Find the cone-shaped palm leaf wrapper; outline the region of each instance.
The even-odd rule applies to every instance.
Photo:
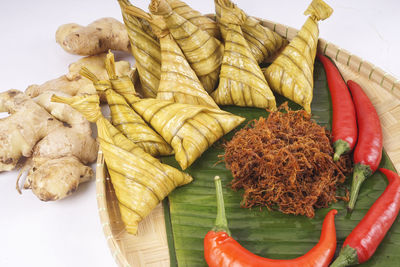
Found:
[[[192,181],[192,177],[170,166],[163,164],[128,139],[107,121],[102,115],[100,111],[98,96],[93,95],[91,96],[80,96],[68,98],[53,96],[52,101],[68,104],[79,111],[92,122],[95,121],[98,128],[98,136],[111,179],[119,204],[122,219],[128,232],[133,234],[137,234],[138,223],[150,213],[156,206],[163,199],[174,189],[178,186],[184,185]]]
[[[249,48],[247,43],[242,34],[241,27],[246,17],[242,10],[233,5],[225,5],[225,0],[219,0],[219,4],[223,7],[221,10],[221,21],[227,25],[227,30],[225,42],[225,51],[221,68],[219,84],[217,90],[211,94],[217,104],[222,105],[229,105],[246,106],[264,108],[268,108],[272,110],[276,110],[276,104],[274,95],[269,87],[259,66]]]
[[[326,3],[321,0],[313,0],[304,14],[310,15],[301,29],[293,39],[284,49],[281,53],[268,68],[262,70],[272,90],[286,97],[304,107],[307,112],[311,113],[311,105],[313,94],[314,83],[313,78],[314,62],[316,54],[319,33],[318,24],[318,20],[323,20],[329,17],[333,11]]]
[[[287,44],[287,41],[278,34],[274,32],[268,28],[263,26],[260,21],[252,17],[245,15],[245,20],[241,27],[244,37],[248,43],[249,47],[251,51],[258,63],[260,63],[268,59],[272,56],[279,50]],[[221,5],[219,0],[214,0],[215,4],[216,17],[220,27],[221,33],[225,41],[228,29],[228,25],[225,21],[221,21],[221,14],[223,8],[225,12],[229,12],[233,9],[231,9],[234,5],[230,0],[226,0],[222,1],[224,5]],[[229,9],[225,9],[226,7]]]
[[[157,99],[167,100],[179,103],[194,104],[208,106],[214,108],[219,108],[218,106],[205,90],[192,68],[190,66],[180,48],[170,33],[164,20],[162,17],[146,13],[146,12],[136,7],[132,7],[129,12],[135,16],[144,18],[149,22],[152,27],[153,31],[159,39],[161,50],[161,76],[157,95]]]
[[[218,106],[210,95],[206,91],[193,70],[190,66],[177,43],[169,33],[164,36],[160,36],[160,43],[162,52],[161,75],[159,87],[157,95],[157,99],[168,100],[179,103],[194,104],[207,106],[213,108],[219,109]]]
[[[220,32],[218,24],[213,20],[210,18],[203,15],[199,12],[193,9],[188,5],[186,3],[179,0],[167,0],[168,3],[175,12],[203,30],[207,32],[209,35],[214,37],[218,39],[220,38]]]
[[[142,86],[142,91],[137,93],[141,93],[143,97],[156,97],[161,71],[161,54],[158,40],[156,40],[154,35],[149,35],[151,27],[147,24],[144,24],[144,20],[136,17],[125,12],[125,8],[131,5],[128,0],[118,0],[120,5],[124,22],[127,30],[131,45],[131,50],[136,62],[136,66],[139,74],[139,78]]]
[[[221,42],[204,31],[172,10],[166,0],[152,0],[149,9],[152,14],[163,16],[170,32],[182,50],[187,60],[201,82],[205,90],[210,93],[214,90],[218,82],[218,78],[223,55],[223,46]]]
[[[109,77],[113,90],[124,97],[126,101],[130,104],[140,100],[140,99],[135,89],[134,80],[138,78],[134,76],[134,72],[132,78],[126,75],[122,76],[117,76],[114,54],[111,52],[109,52],[106,57],[105,62],[105,67]]]
[[[82,68],[81,75],[92,80],[95,87],[100,93],[104,94],[110,107],[112,124],[129,139],[141,147],[147,152],[154,156],[169,155],[173,154],[173,150],[165,141],[165,140],[146,124],[142,118],[131,108],[124,98],[124,97],[115,92],[112,88],[111,82],[107,80],[103,81],[99,81],[95,75],[85,68]]]
[[[126,230],[130,233],[137,234],[138,223],[150,213],[157,205],[161,201],[173,190],[177,187],[191,182],[192,178],[190,175],[183,173],[176,169],[167,165],[163,164],[143,151],[131,153],[116,146],[100,139],[100,146],[104,154],[104,156],[114,189],[118,200],[121,213],[121,217],[126,226]]]
[[[202,106],[177,103],[155,99],[144,99],[133,104],[133,108],[171,145],[175,152],[175,158],[183,170],[189,166],[209,147],[216,141],[244,121],[244,118],[232,114],[218,109],[214,109]]]

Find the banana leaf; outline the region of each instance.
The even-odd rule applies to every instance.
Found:
[[[171,266],[207,266],[203,256],[203,239],[207,232],[213,227],[216,215],[216,199],[213,179],[215,175],[219,175],[222,179],[226,211],[229,227],[233,237],[247,249],[256,254],[265,257],[279,259],[287,259],[299,257],[307,252],[318,242],[324,217],[328,211],[333,208],[338,209],[338,214],[335,219],[338,241],[336,254],[338,254],[344,240],[387,186],[387,181],[383,174],[377,172],[363,183],[355,209],[351,215],[347,215],[346,203],[342,201],[332,204],[329,208],[317,210],[315,217],[311,219],[304,216],[287,215],[277,211],[269,211],[265,208],[261,210],[259,208],[245,209],[240,207],[242,191],[234,191],[230,189],[229,184],[232,179],[232,175],[223,162],[218,163],[218,156],[223,154],[222,140],[209,149],[190,167],[186,171],[194,178],[193,182],[172,192],[164,204],[166,224],[170,250]],[[316,60],[314,74],[314,98],[311,105],[313,116],[317,123],[330,129],[331,125],[332,112],[329,91],[327,85],[325,72],[320,62]],[[361,266],[399,266],[400,258],[400,220],[398,217],[371,259]],[[227,106],[222,109],[247,118],[242,127],[250,120],[269,115],[265,110],[253,108],[246,108]],[[385,152],[380,166],[394,171],[394,167]],[[162,161],[178,168],[178,166],[173,157],[164,157]],[[293,109],[300,109],[299,105],[289,101],[289,106]],[[277,96],[277,106],[287,99]],[[223,140],[230,140],[234,133],[223,136]],[[347,181],[347,187],[350,188],[351,177]]]

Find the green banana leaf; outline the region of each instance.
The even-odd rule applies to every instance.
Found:
[[[265,257],[279,259],[287,259],[299,257],[312,248],[319,240],[323,220],[327,212],[333,208],[339,210],[335,220],[337,229],[338,246],[335,254],[338,254],[344,240],[365,214],[369,208],[385,189],[387,182],[383,174],[378,172],[366,180],[361,189],[355,209],[351,215],[347,215],[346,204],[342,201],[332,204],[328,209],[319,209],[313,219],[302,216],[286,215],[280,212],[257,208],[245,209],[240,207],[242,191],[234,191],[230,189],[229,184],[232,179],[230,171],[225,168],[225,164],[220,162],[218,156],[223,154],[222,140],[211,147],[186,171],[195,178],[192,183],[175,190],[164,203],[171,260],[171,266],[207,266],[203,256],[203,239],[207,232],[213,227],[216,215],[216,199],[213,179],[217,174],[222,178],[226,211],[229,227],[234,238],[247,249],[256,254]],[[314,119],[320,124],[330,129],[332,113],[329,91],[327,85],[325,72],[321,63],[316,60],[314,75],[314,99],[311,106]],[[400,224],[398,218],[370,261],[361,266],[400,266]],[[246,117],[246,121],[240,126],[243,127],[249,120],[269,115],[265,110],[252,108],[224,107],[224,109],[235,114]],[[385,152],[380,166],[393,170],[394,168]],[[164,162],[179,168],[173,157],[162,158]],[[295,110],[300,108],[296,103],[289,102],[290,107]],[[229,141],[234,133],[230,133],[222,138]],[[278,96],[277,104],[284,102],[285,98]],[[351,177],[347,182],[349,189]]]

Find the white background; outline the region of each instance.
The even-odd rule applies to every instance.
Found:
[[[16,172],[0,173],[0,266],[116,266],[105,240],[98,216],[94,181],[82,185],[74,195],[64,200],[49,203],[41,202],[29,191],[24,191],[22,196],[15,191]],[[101,17],[109,16],[122,20],[117,0],[64,0],[10,1],[0,0],[0,92],[13,88],[23,90],[29,85],[35,83],[39,84],[67,73],[67,65],[75,61],[80,57],[67,54],[55,42],[54,36],[58,26],[65,23],[74,22],[85,25]],[[400,79],[400,19],[399,14],[400,2],[393,0],[378,1],[374,0],[327,0],[335,11],[329,19],[320,23],[321,37],[380,67]],[[246,0],[236,0],[237,4],[249,14],[268,19],[294,27],[300,28],[306,18],[302,15],[310,0],[282,0],[278,1]],[[204,13],[211,13],[214,9],[212,0],[197,1],[187,0],[192,7]],[[150,1],[137,0],[133,3],[144,9]]]

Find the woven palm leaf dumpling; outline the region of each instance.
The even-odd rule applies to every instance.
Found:
[[[131,153],[111,143],[100,140],[100,146],[104,154],[104,156],[111,179],[114,188],[118,199],[122,219],[125,224],[125,228],[129,233],[136,234],[139,222],[144,218],[171,192],[177,187],[191,182],[193,178],[189,175],[182,172],[168,165],[163,164],[143,151],[136,150],[135,153]]]
[[[242,16],[245,16],[244,22],[241,26],[241,29],[251,51],[254,57],[259,64],[269,59],[273,56],[282,48],[287,45],[287,40],[281,37],[280,35],[266,27],[263,26],[260,21],[253,17],[246,15],[243,11]],[[221,5],[219,0],[214,0],[215,7],[216,19],[220,27],[221,33],[225,40],[228,29],[228,25],[225,19],[221,21],[221,12],[227,13],[232,12],[232,8],[236,5],[229,0],[222,1],[223,4]],[[239,9],[236,6],[235,9]],[[235,14],[230,14],[233,16]]]
[[[131,79],[127,76],[117,76],[115,66],[114,54],[109,52],[105,61],[105,66],[113,89],[107,88],[105,91],[107,97],[107,101],[110,107],[111,113],[111,118],[113,125],[117,127],[124,135],[144,149],[145,151],[153,156],[164,156],[173,154],[173,150],[168,143],[159,135],[134,111],[130,105],[140,100],[140,98],[136,95],[135,88]],[[121,92],[125,94],[123,95],[115,92]],[[128,100],[130,101],[128,105]]]
[[[172,10],[192,23],[208,33],[209,35],[214,37],[218,39],[220,39],[220,33],[219,26],[216,21],[215,21],[208,17],[203,15],[199,12],[193,9],[188,5],[186,3],[179,0],[167,0],[168,4],[171,6]]]
[[[118,75],[116,71],[116,67],[114,55],[111,51],[107,55],[105,61],[105,67],[113,90],[119,94],[123,96],[128,103],[133,103],[140,100],[138,93],[137,93],[134,85],[136,77],[135,76],[131,77],[127,75]],[[102,88],[98,88],[100,89],[96,91],[101,94],[102,92],[98,91]]]
[[[139,79],[138,74],[136,69],[133,69],[131,76],[126,75],[118,76],[116,71],[116,65],[114,56],[112,52],[109,52],[106,57],[105,62],[105,67],[109,77],[109,82],[111,83],[112,89],[117,93],[124,97],[124,98],[130,105],[140,100],[139,94],[136,91],[134,84],[137,84]],[[102,97],[103,93],[101,91],[104,91],[106,88],[102,89],[97,87],[97,91]],[[107,82],[107,89],[109,83]]]
[[[219,109],[219,108],[213,99],[205,90],[203,86],[193,70],[187,61],[181,50],[173,38],[169,33],[164,36],[160,36],[160,43],[162,50],[161,71],[161,75],[159,87],[157,95],[157,99],[168,100],[173,101],[178,103],[197,104]]]
[[[304,107],[307,112],[311,113],[311,105],[313,94],[314,83],[313,78],[314,62],[317,48],[319,32],[318,25],[318,21],[323,20],[329,17],[333,11],[326,3],[321,0],[313,0],[304,14],[309,16],[305,23],[297,34],[278,56],[269,67],[263,70],[265,76],[272,90],[282,95]]]
[[[171,146],[175,152],[175,157],[182,169],[186,169],[190,165],[217,140],[243,122],[245,119],[222,110],[210,108],[204,106],[184,104],[150,98],[144,99],[133,104],[134,110],[158,132]]]
[[[142,87],[140,92],[143,97],[156,97],[161,71],[161,53],[159,43],[155,35],[151,31],[151,27],[145,20],[136,17],[125,12],[126,7],[132,6],[128,0],[118,0],[121,7],[122,16],[127,30],[131,45],[131,52],[135,59],[137,69]]]
[[[220,21],[226,25],[225,46],[224,54],[220,74],[220,79],[218,87],[212,94],[212,96],[218,105],[229,105],[246,106],[264,108],[268,108],[272,110],[276,110],[276,105],[275,98],[269,86],[242,33],[241,27],[246,19],[244,12],[235,5],[228,1],[224,0],[218,0],[218,3],[221,7],[221,16]]]
[[[190,66],[180,48],[170,33],[164,20],[162,17],[146,13],[146,12],[136,7],[132,7],[126,11],[132,15],[146,19],[152,27],[153,31],[159,39],[161,50],[161,75],[157,95],[157,99],[167,100],[180,103],[194,104],[208,106],[214,108],[219,108],[218,106],[205,90],[203,86],[193,70]]]
[[[149,214],[157,205],[161,201],[173,190],[177,187],[191,182],[193,178],[189,175],[182,172],[170,166],[163,164],[127,138],[113,126],[102,116],[99,105],[100,103],[97,95],[67,98],[54,96],[52,100],[58,102],[69,104],[74,108],[83,113],[86,118],[92,122],[96,122],[100,143],[115,192],[117,197],[122,219],[128,232],[136,235],[139,222]]]
[[[112,124],[129,139],[141,147],[150,154],[156,156],[173,154],[173,150],[165,141],[165,140],[146,124],[142,118],[131,108],[124,98],[124,97],[112,90],[112,83],[108,80],[99,81],[96,76],[84,67],[81,72],[82,76],[91,79],[96,89],[100,94],[104,94],[106,98],[110,108]],[[118,78],[113,77],[115,82]],[[110,63],[106,63],[107,66]],[[107,59],[110,60],[108,56]]]
[[[221,42],[203,30],[175,12],[165,0],[152,0],[149,6],[149,9],[152,14],[163,16],[169,30],[181,49],[190,65],[195,72],[202,84],[205,90],[209,93],[213,91],[217,85],[219,73],[223,55],[223,46]]]

